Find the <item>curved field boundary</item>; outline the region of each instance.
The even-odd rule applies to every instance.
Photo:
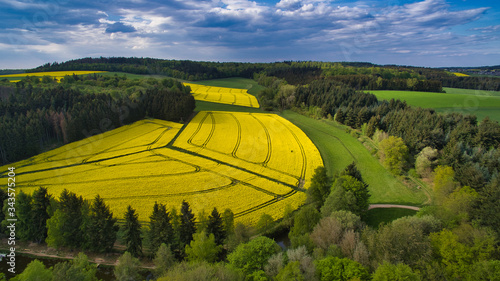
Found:
[[[235,121],[237,125],[237,132],[238,136],[237,137],[237,141],[233,150],[231,154],[234,158],[237,158],[236,153],[239,148],[241,141],[241,134],[242,132],[241,125],[239,121],[234,114],[230,114],[230,115]]]

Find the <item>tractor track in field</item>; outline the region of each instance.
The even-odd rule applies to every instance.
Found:
[[[271,138],[268,130],[264,123],[252,114],[250,112],[250,116],[252,116],[262,127],[266,135],[267,143],[267,150],[268,148],[267,154],[265,159],[261,164],[265,167],[267,167],[267,165],[269,162],[271,158],[272,152],[272,147]]]

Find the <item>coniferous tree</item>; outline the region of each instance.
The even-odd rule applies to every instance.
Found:
[[[141,230],[141,225],[138,220],[138,215],[134,209],[129,205],[125,214],[124,236],[124,240],[126,245],[126,251],[130,252],[131,256],[137,257],[142,254],[142,243]]]
[[[62,219],[64,220],[62,232],[66,246],[78,248],[84,244],[84,238],[83,234],[81,230],[84,218],[83,217],[82,209],[84,202],[82,196],[78,196],[74,193],[64,189],[62,193],[61,193],[59,206],[62,213],[63,214]]]
[[[225,209],[222,217],[223,217],[224,224],[223,225],[226,237],[228,237],[234,233],[234,213],[230,210],[232,209],[226,208],[228,209]]]
[[[186,201],[183,201],[181,207],[181,215],[180,219],[181,219],[179,235],[180,233],[180,240],[182,249],[192,241],[193,237],[193,235],[196,231],[195,221],[195,217],[189,205]]]
[[[31,220],[33,224],[33,231],[31,239],[36,242],[40,243],[44,242],[47,236],[47,229],[46,222],[49,218],[48,210],[47,209],[50,205],[50,196],[47,192],[46,188],[41,187],[32,194],[31,214]]]
[[[16,210],[15,215],[17,220],[16,227],[16,235],[19,239],[24,241],[32,239],[33,235],[33,231],[34,225],[32,221],[33,218],[31,214],[32,214],[31,207],[32,209],[32,196],[25,193],[21,190],[16,197]],[[9,224],[5,219],[2,224],[5,228]],[[9,213],[6,213],[6,216],[9,217]],[[4,207],[5,211],[8,205]]]
[[[222,245],[223,244],[226,237],[226,234],[224,230],[223,221],[220,214],[214,206],[214,208],[212,212],[208,217],[208,221],[207,232],[208,234],[212,233],[213,234],[215,239],[215,243],[218,245]]]
[[[174,243],[174,233],[173,228],[171,222],[170,213],[166,211],[166,206],[163,204],[155,202],[155,204],[153,208],[153,212],[150,217],[150,229],[149,233],[150,243],[150,247],[151,253],[156,253],[158,249],[162,243],[169,245]]]
[[[320,166],[315,169],[313,176],[311,180],[311,185],[306,192],[307,196],[307,203],[314,203],[317,208],[321,207],[328,196],[330,192],[331,188],[331,180],[327,174],[326,167]]]
[[[89,220],[87,230],[88,242],[87,246],[90,250],[98,252],[107,252],[111,251],[116,240],[116,235],[119,228],[116,224],[116,218],[114,218],[112,213],[101,197],[98,194],[93,201],[90,209]]]

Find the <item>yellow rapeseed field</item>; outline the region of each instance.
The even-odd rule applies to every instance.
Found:
[[[29,76],[37,77],[50,76],[56,79],[57,79],[58,82],[67,75],[84,75],[89,74],[107,72],[105,71],[54,71],[50,72],[44,72],[24,73],[18,74],[0,75],[0,79],[5,78],[9,79],[12,82],[17,82],[21,80],[14,80],[11,78],[23,78]]]
[[[188,83],[182,83],[186,86],[189,86],[193,95],[196,100],[218,103],[236,105],[248,107],[259,108],[259,104],[255,96],[248,94],[247,90],[243,89],[220,87],[207,86],[203,85]]]
[[[184,129],[182,124],[154,119],[147,119],[70,144],[10,165],[16,168],[16,186],[26,192],[31,193],[41,186],[46,187],[52,196],[58,197],[64,188],[91,200],[98,194],[108,203],[115,216],[121,219],[129,203],[137,210],[141,221],[148,221],[155,201],[165,204],[170,208],[179,208],[183,200],[189,202],[195,214],[204,209],[208,214],[214,206],[222,213],[227,207],[234,212],[236,220],[254,225],[263,213],[271,214],[275,219],[281,218],[286,205],[296,208],[304,202],[305,196],[304,191],[309,185],[313,170],[323,163],[318,150],[302,131],[286,120],[276,115],[232,112],[199,112]],[[5,165],[1,171],[8,171]]]
[[[470,75],[462,73],[454,72],[453,74],[458,77],[467,77]]]

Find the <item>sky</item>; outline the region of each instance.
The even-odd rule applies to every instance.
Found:
[[[374,63],[436,67],[500,65],[500,0],[339,0],[335,1],[321,0],[129,0],[121,1],[101,0],[0,0],[0,69],[32,68],[49,62],[59,62],[86,57],[107,57],[116,56],[208,61],[270,62],[289,60],[298,61],[358,61]]]

